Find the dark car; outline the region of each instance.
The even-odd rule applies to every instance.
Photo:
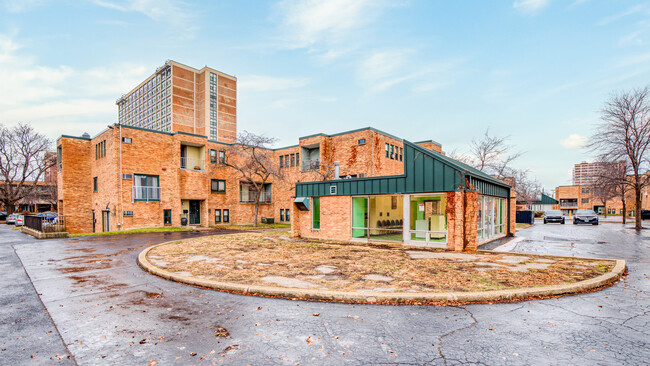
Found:
[[[642,220],[645,220],[650,219],[650,210],[641,210],[641,214]]]
[[[598,225],[599,221],[596,213],[592,210],[577,210],[574,216],[574,222],[573,220],[574,225],[576,225],[582,223],[596,225]]]
[[[550,222],[555,222],[563,224],[565,224],[565,219],[562,213],[562,211],[558,210],[549,210],[544,213],[544,224],[546,224]]]
[[[5,212],[0,212],[0,221],[5,221],[7,217],[7,213]]]

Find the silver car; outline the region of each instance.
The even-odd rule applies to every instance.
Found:
[[[12,214],[8,216],[6,220],[6,224],[11,225],[15,224],[16,223],[16,219],[18,215],[19,214]]]

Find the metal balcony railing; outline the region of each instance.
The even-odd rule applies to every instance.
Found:
[[[317,170],[320,168],[320,164],[318,159],[313,159],[315,160],[303,160],[302,163],[302,170],[304,171],[308,171]]]
[[[205,170],[204,159],[191,158],[187,157],[181,157],[181,164],[180,168],[184,169],[193,170]]]
[[[132,197],[133,197],[132,201],[158,201],[162,202],[161,187],[141,186],[132,186]]]
[[[240,192],[240,202],[243,203],[254,203],[255,201],[255,192],[253,191],[248,191],[248,193],[244,192]],[[272,194],[273,193],[264,191],[260,194],[259,201],[261,203],[272,203]]]

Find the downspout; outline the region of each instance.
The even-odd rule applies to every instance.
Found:
[[[124,214],[123,205],[123,190],[122,167],[122,126],[123,125],[119,124],[119,139],[118,143],[119,149],[119,168],[118,177],[120,184],[119,183],[120,189],[120,216],[119,229],[122,230],[123,226],[123,212]]]
[[[512,189],[511,187],[508,194],[507,205],[507,218],[508,216],[507,225],[507,236],[509,237],[513,236],[512,231],[511,233],[511,228],[510,224],[511,220],[511,203]]]

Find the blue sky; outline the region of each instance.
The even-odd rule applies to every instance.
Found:
[[[646,1],[617,0],[401,1],[376,0],[280,1],[70,0],[66,1],[14,0],[0,2],[0,123],[11,125],[20,121],[29,122],[54,139],[62,134],[80,135],[87,130],[92,136],[117,119],[115,100],[153,72],[169,58],[200,69],[205,65],[238,77],[238,128],[279,138],[277,146],[297,144],[297,137],[319,132],[330,133],[371,126],[413,141],[432,139],[442,143],[445,152],[465,153],[472,138],[480,136],[488,127],[493,135],[511,135],[510,143],[525,154],[514,165],[531,170],[547,190],[569,183],[573,164],[591,158],[584,146],[599,120],[599,109],[612,92],[648,85],[650,74],[650,4]]]

